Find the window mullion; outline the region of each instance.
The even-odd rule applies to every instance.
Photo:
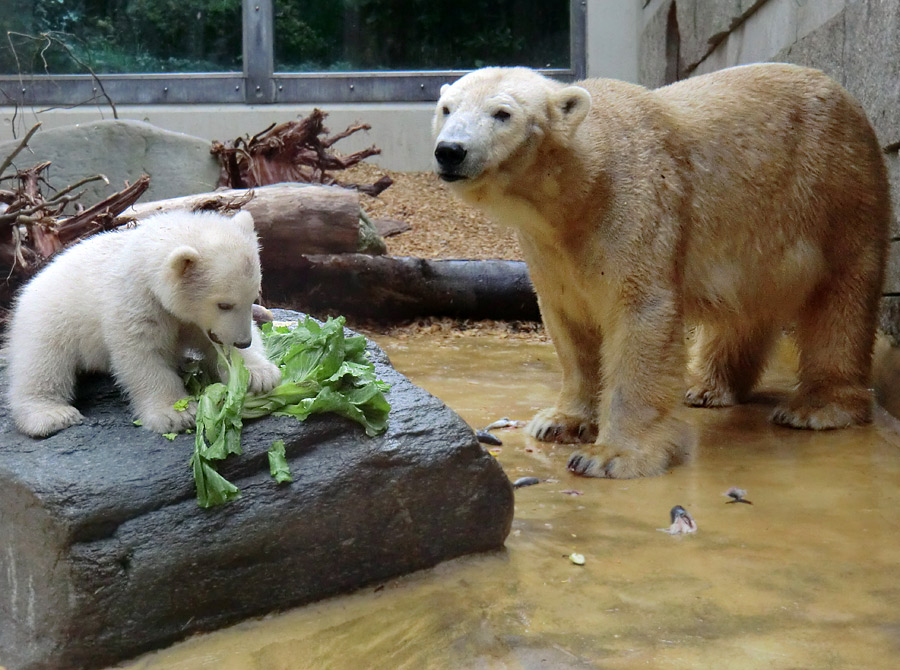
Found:
[[[274,69],[274,17],[273,0],[243,0],[243,70],[245,85],[245,102],[249,104],[256,103],[271,103],[274,99],[273,73]]]

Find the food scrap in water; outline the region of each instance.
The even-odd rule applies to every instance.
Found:
[[[577,553],[571,553],[568,557],[571,562],[576,565],[583,566],[585,563],[585,558],[583,554]]]
[[[568,489],[559,491],[561,493],[567,495],[574,496],[578,496],[583,495],[583,491],[572,489]]]
[[[752,505],[753,503],[745,498],[747,491],[736,487],[730,487],[723,495],[732,499],[726,502],[726,504],[744,503],[747,504]]]
[[[488,432],[483,430],[476,431],[477,440],[482,443],[494,446],[502,446],[502,441],[498,438]]]
[[[482,429],[483,431],[488,432],[492,430],[507,428],[515,429],[523,427],[526,423],[525,421],[512,420],[507,417],[504,417],[491,423]]]
[[[697,524],[687,510],[680,505],[676,505],[670,511],[671,527],[657,530],[673,535],[678,534],[693,533],[697,531]]]
[[[528,476],[526,477],[522,477],[516,480],[513,484],[513,488],[520,488],[534,485],[538,484],[542,481],[535,477]]]

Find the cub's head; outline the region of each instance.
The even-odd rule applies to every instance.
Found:
[[[252,305],[259,295],[261,286],[261,274],[258,243],[251,214],[243,211],[231,218],[211,213],[181,214],[169,229],[173,244],[166,257],[160,297],[167,309],[182,321],[196,325],[214,342],[240,348],[250,347],[252,334]]]
[[[576,86],[566,86],[545,77],[529,68],[486,68],[469,73],[454,83],[443,85],[433,120],[434,150],[434,171],[445,181],[462,191],[496,174],[505,172],[514,174],[531,166],[544,139],[550,137],[565,145],[591,109],[591,97],[586,89]]]

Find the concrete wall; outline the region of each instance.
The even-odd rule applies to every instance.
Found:
[[[821,69],[837,80],[863,104],[878,135],[891,176],[895,218],[892,234],[893,241],[885,290],[885,318],[882,323],[896,338],[900,334],[900,156],[900,0],[637,0],[643,4],[640,19],[639,62],[639,82],[652,88],[672,81],[673,70],[681,78],[709,72],[734,65],[765,61],[791,62]]]
[[[396,170],[429,170],[431,155],[430,121],[433,105],[428,103],[394,104],[339,104],[322,103],[317,105],[160,105],[151,106],[123,105],[118,107],[119,118],[149,121],[159,127],[208,139],[230,139],[265,128],[270,123],[288,121],[307,114],[316,106],[330,113],[327,124],[332,131],[338,131],[357,121],[363,121],[373,126],[369,134],[360,133],[340,142],[336,147],[343,152],[351,152],[375,144],[383,153],[372,161],[386,168]],[[637,41],[640,0],[585,0],[587,12],[587,55],[589,76],[608,76],[637,81]],[[12,139],[14,134],[20,137],[39,119],[46,129],[112,117],[109,108],[83,106],[73,109],[21,110],[0,106],[0,141]]]

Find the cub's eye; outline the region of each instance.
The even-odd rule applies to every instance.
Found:
[[[229,311],[233,309],[235,305],[231,303],[218,303],[218,308],[223,311]]]
[[[450,113],[450,111],[449,107],[445,106],[443,106],[442,109],[442,113],[444,116],[448,116]]]
[[[511,114],[507,111],[502,109],[497,111],[492,115],[494,119],[499,121],[504,122],[511,118]]]

